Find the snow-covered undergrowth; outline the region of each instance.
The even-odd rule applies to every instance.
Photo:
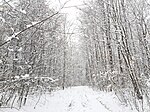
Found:
[[[78,86],[76,87],[68,88],[64,90],[60,90],[53,92],[50,94],[45,94],[40,97],[33,96],[29,96],[28,100],[26,105],[24,106],[19,110],[12,108],[14,109],[4,108],[0,109],[0,112],[137,112],[135,111],[130,109],[130,107],[127,107],[120,102],[113,92],[108,93],[95,91],[92,89],[86,86]]]

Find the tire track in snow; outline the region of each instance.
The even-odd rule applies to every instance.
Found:
[[[76,93],[73,93],[77,96],[71,97],[72,98],[69,104],[68,103],[68,107],[67,112],[110,112],[105,106],[104,108],[104,104],[103,106],[96,98],[97,98],[96,92],[95,94],[95,91],[91,90],[90,92],[85,89],[86,90],[82,89],[84,90],[77,90]]]

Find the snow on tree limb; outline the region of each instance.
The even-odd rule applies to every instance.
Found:
[[[21,34],[29,29],[34,27],[39,24],[48,20],[58,14],[59,14],[59,11],[50,16],[40,21],[35,23],[28,27],[16,34],[17,35],[14,34],[11,36],[10,37],[7,41],[6,39],[6,42],[2,43],[0,46],[1,47],[9,42],[12,38],[16,38]]]

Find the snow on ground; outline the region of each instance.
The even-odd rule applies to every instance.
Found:
[[[50,94],[45,94],[41,96],[40,101],[39,98],[40,97],[29,97],[29,99],[26,105],[19,110],[15,109],[0,109],[0,112],[136,112],[134,111],[122,104],[121,103],[114,94],[115,93],[111,93],[99,92],[95,91],[92,89],[86,86],[78,86],[76,87],[68,88],[64,90],[59,90],[54,92]],[[38,100],[39,102],[37,103]]]

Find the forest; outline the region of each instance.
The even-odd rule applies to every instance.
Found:
[[[52,0],[0,0],[0,108],[21,108],[26,105],[29,97],[32,96],[41,96],[47,93],[52,93],[53,91],[64,90],[67,88],[77,86],[87,86],[96,90],[108,93],[114,92],[120,102],[122,102],[136,110],[135,112],[150,112],[150,0],[83,0],[83,6],[74,6],[79,13],[77,20],[79,23],[75,31],[71,28],[72,23],[67,20],[67,15],[61,12],[69,1],[64,2],[59,8],[51,7],[52,3]],[[73,39],[78,38],[76,41]]]

